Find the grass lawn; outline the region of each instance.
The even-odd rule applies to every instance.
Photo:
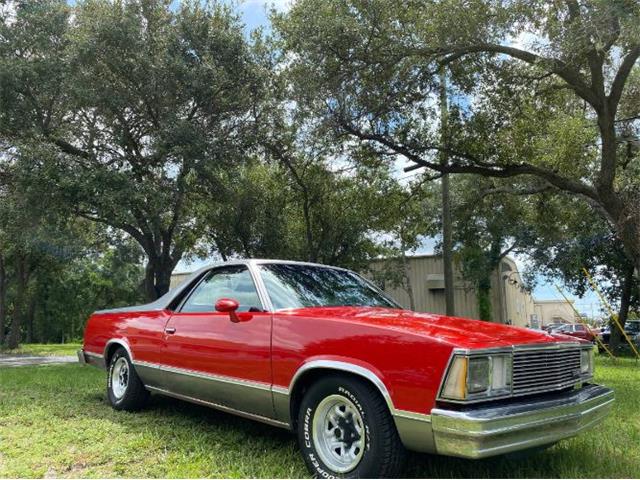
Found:
[[[68,343],[64,344],[22,344],[16,349],[0,349],[0,354],[21,354],[30,355],[53,356],[76,356],[77,351],[82,346],[78,343]]]
[[[56,366],[0,368],[0,477],[308,477],[307,472],[299,455],[294,437],[287,432],[205,408],[154,395],[150,406],[142,412],[133,414],[113,411],[107,403],[105,393],[105,373],[94,368],[69,364]],[[597,381],[615,388],[617,400],[612,414],[603,425],[579,437],[561,442],[549,450],[521,459],[502,457],[479,461],[472,461],[413,454],[408,459],[406,475],[412,477],[514,478],[518,477],[605,478],[640,476],[640,366],[632,360],[622,360],[615,364],[606,359],[598,359]]]

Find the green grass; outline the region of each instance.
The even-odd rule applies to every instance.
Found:
[[[0,350],[0,354],[20,354],[29,355],[52,356],[75,356],[77,351],[82,346],[78,343],[67,343],[65,344],[22,344],[16,349],[10,349],[12,350],[4,349]]]
[[[69,364],[56,366],[0,368],[0,477],[304,477],[308,474],[299,455],[293,435],[284,431],[205,408],[154,395],[150,407],[139,413],[115,412],[107,403],[105,392],[105,373],[94,368]],[[617,399],[613,412],[606,422],[589,432],[562,442],[547,451],[521,459],[503,458],[473,461],[414,454],[409,457],[405,474],[410,477],[514,478],[518,477],[603,478],[638,477],[640,473],[640,366],[628,358],[615,364],[605,359],[598,359],[597,381],[615,388]]]

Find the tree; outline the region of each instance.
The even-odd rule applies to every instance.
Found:
[[[607,221],[624,248],[626,256],[640,275],[640,187],[626,172],[638,168],[637,129],[640,120],[637,61],[640,54],[640,4],[626,1],[501,2],[497,1],[416,1],[399,10],[391,0],[314,2],[304,0],[296,3],[289,13],[274,19],[299,87],[309,89],[306,107],[337,132],[373,145],[383,153],[394,154],[441,173],[467,173],[508,179],[525,176],[535,179],[536,190],[552,189],[583,198]],[[432,127],[434,115],[433,93],[442,67],[450,69],[451,98],[459,98],[459,115],[450,115],[448,142],[444,144]],[[438,152],[447,152],[450,160],[446,166],[438,161]]]
[[[531,270],[548,278],[559,280],[576,295],[582,297],[591,287],[582,271],[583,267],[589,271],[610,303],[618,307],[618,318],[623,327],[631,311],[640,307],[640,297],[637,293],[638,285],[633,275],[633,265],[629,263],[620,241],[611,232],[609,227],[603,219],[593,216],[587,206],[575,199],[570,199],[563,195],[545,194],[545,201],[529,219],[533,231],[526,249],[531,262]],[[622,340],[622,336],[617,326],[612,325],[611,346],[615,351]]]
[[[503,259],[509,254],[526,252],[532,241],[532,216],[531,211],[536,209],[541,199],[534,197],[518,197],[502,192],[500,188],[514,188],[511,184],[505,186],[503,181],[471,175],[456,175],[452,184],[455,200],[453,210],[455,240],[457,248],[456,253],[460,260],[463,277],[474,285],[477,297],[480,319],[485,320],[494,320],[491,302],[491,276],[499,267]]]
[[[403,289],[409,298],[409,306],[412,311],[416,309],[414,290],[414,286],[411,281],[412,275],[410,257],[420,246],[425,238],[434,236],[439,232],[438,217],[431,212],[439,210],[441,196],[432,188],[426,189],[423,182],[412,182],[405,186],[398,183],[393,184],[383,192],[385,205],[385,222],[383,228],[383,245],[387,248],[383,253],[386,258],[383,269],[375,269],[371,271],[373,278],[379,283]]]
[[[195,245],[204,228],[196,214],[201,178],[214,177],[217,169],[243,161],[250,146],[249,132],[260,89],[259,76],[239,21],[227,7],[216,4],[187,3],[174,12],[168,1],[122,1],[91,0],[70,8],[64,1],[49,0],[41,2],[17,2],[15,15],[2,19],[0,38],[0,136],[20,150],[34,144],[53,153],[35,169],[33,177],[45,193],[69,204],[77,215],[122,231],[137,241],[146,255],[146,295],[151,301],[169,289],[170,274],[183,255]],[[216,189],[206,191],[210,200],[218,201]]]

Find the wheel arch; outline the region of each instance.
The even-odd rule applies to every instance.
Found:
[[[133,361],[133,356],[130,348],[127,341],[124,339],[110,339],[106,344],[104,350],[104,356],[105,368],[109,368],[110,359],[118,348],[124,348],[128,355],[130,360]]]
[[[328,374],[345,374],[365,381],[373,386],[385,401],[391,414],[394,414],[395,408],[389,391],[379,375],[370,369],[354,363],[344,361],[330,360],[315,360],[310,362],[306,363],[297,370],[291,381],[289,389],[289,411],[291,422],[291,426],[295,430],[297,422],[298,411],[306,390],[317,380]]]

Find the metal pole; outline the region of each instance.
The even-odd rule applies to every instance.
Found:
[[[443,253],[444,277],[446,314],[451,316],[455,315],[454,279],[453,274],[453,256],[452,223],[450,205],[449,175],[444,173],[441,180],[442,192],[442,219]],[[447,145],[446,125],[448,118],[447,92],[446,89],[446,74],[444,68],[440,70],[440,116],[441,142],[443,146]],[[443,149],[440,160],[442,165],[448,165],[448,155]]]

